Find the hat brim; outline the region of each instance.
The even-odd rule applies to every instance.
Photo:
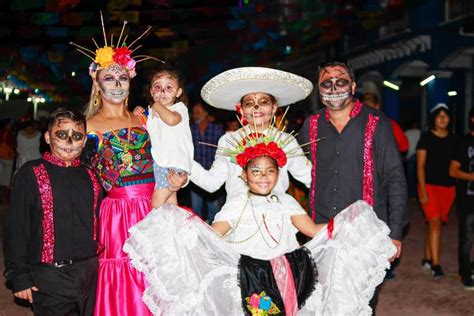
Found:
[[[265,93],[273,95],[277,100],[278,106],[284,106],[289,105],[304,99],[311,93],[313,86],[311,82],[307,79],[294,74],[279,70],[261,67],[242,67],[226,71],[210,79],[203,87],[201,91],[201,95],[204,101],[210,105],[220,109],[233,110],[242,97],[250,93]]]

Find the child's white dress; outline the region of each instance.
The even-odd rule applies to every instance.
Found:
[[[190,174],[191,170],[194,153],[194,148],[190,129],[188,109],[184,103],[178,102],[169,107],[171,111],[179,113],[181,117],[181,122],[174,126],[168,126],[151,108],[147,117],[146,127],[150,137],[151,143],[151,151],[154,162],[160,167],[165,168],[175,168],[183,170]]]
[[[296,229],[292,226],[290,216],[302,214],[303,209],[285,207],[276,197],[251,196],[249,204],[246,196],[234,196],[216,216],[216,221],[228,221],[235,230],[226,241],[197,216],[185,209],[170,205],[166,205],[154,210],[142,221],[130,229],[130,237],[124,245],[124,249],[136,269],[144,273],[149,285],[144,294],[143,299],[154,315],[244,315],[239,280],[239,261],[242,254],[261,259],[271,259],[299,248],[295,235]],[[318,272],[317,282],[312,293],[298,312],[298,315],[371,315],[371,310],[368,304],[377,285],[381,283],[389,264],[388,260],[396,251],[388,235],[389,230],[386,224],[377,218],[371,207],[363,201],[357,201],[335,217],[331,240],[326,225],[314,238],[304,245],[315,264]]]

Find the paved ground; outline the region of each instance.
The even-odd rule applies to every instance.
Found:
[[[465,291],[457,278],[457,264],[456,260],[457,246],[457,224],[455,215],[451,213],[449,225],[444,226],[442,264],[447,276],[439,280],[435,280],[426,272],[422,270],[420,265],[423,252],[423,247],[425,228],[421,213],[416,204],[411,204],[413,211],[409,231],[404,241],[403,257],[396,271],[396,278],[385,282],[381,291],[377,308],[377,316],[399,316],[414,315],[418,316],[433,315],[451,315],[474,316],[474,292]],[[15,303],[9,290],[4,286],[0,286],[0,316],[32,315],[30,308],[20,306]],[[3,271],[3,250],[0,255],[0,270]],[[0,217],[2,224],[5,208],[0,208]]]

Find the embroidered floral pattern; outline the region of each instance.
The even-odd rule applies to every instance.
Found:
[[[254,293],[249,297],[246,297],[245,300],[247,304],[247,307],[250,312],[252,316],[260,316],[273,315],[281,313],[277,306],[273,303],[271,297],[266,295],[265,291],[262,291],[260,294]]]
[[[93,172],[89,169],[86,169],[93,185],[94,200],[93,209],[93,239],[97,242],[98,226],[97,209],[99,196],[101,188],[99,183],[96,177]],[[98,244],[97,254],[101,252],[103,248],[103,244],[99,243]]]
[[[314,222],[315,219],[315,204],[316,178],[316,171],[317,161],[316,157],[317,151],[317,144],[316,140],[318,139],[318,121],[321,114],[315,114],[310,119],[310,126],[309,131],[311,144],[310,149],[312,161],[312,180],[310,192],[310,197],[311,217]]]
[[[122,148],[120,142],[116,139],[112,133],[104,133],[101,138],[102,142],[96,153],[91,160],[91,167],[97,174],[104,189],[108,191],[115,188],[139,184],[154,183],[153,166],[153,162],[151,154],[151,149],[149,137],[144,128],[138,127],[133,127],[131,131],[129,151],[134,159],[132,166],[123,166],[119,156],[122,152]],[[129,131],[125,128],[116,132],[119,138],[127,141]]]
[[[41,262],[46,263],[52,263],[54,260],[54,246],[55,242],[54,225],[53,202],[53,195],[49,176],[44,165],[41,164],[32,168],[36,177],[41,199],[42,206],[43,210],[42,227],[43,231],[43,245],[41,255]],[[52,155],[49,156],[53,157]]]
[[[373,206],[374,202],[374,189],[373,185],[374,173],[373,147],[373,138],[377,124],[380,118],[369,113],[369,118],[366,127],[365,131],[364,146],[364,155],[363,178],[363,200],[367,202],[369,205]]]
[[[54,156],[50,153],[49,152],[45,152],[42,158],[47,161],[55,165],[62,167],[67,167],[65,161]],[[70,167],[78,167],[81,163],[80,159],[78,158],[74,160],[71,163]]]

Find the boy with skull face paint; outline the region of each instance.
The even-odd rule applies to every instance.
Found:
[[[32,303],[35,314],[41,315],[46,314],[63,315],[74,313],[90,316],[94,312],[98,262],[97,255],[101,248],[97,240],[97,228],[98,208],[101,201],[100,185],[94,174],[80,163],[79,157],[86,141],[86,122],[83,115],[60,108],[51,114],[45,138],[50,147],[50,152],[45,153],[42,158],[28,162],[19,170],[14,179],[10,209],[5,224],[4,234],[5,276],[11,284],[14,295]]]

